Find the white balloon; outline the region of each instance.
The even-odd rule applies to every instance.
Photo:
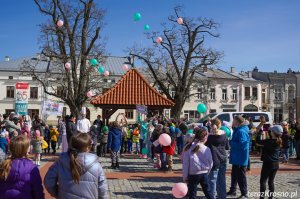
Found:
[[[177,23],[181,25],[182,23],[183,25],[183,19],[182,18],[178,18],[177,21]]]
[[[88,99],[89,98],[93,97],[93,92],[92,91],[88,91],[87,94]]]
[[[123,64],[122,67],[123,70],[128,70],[128,68],[129,68],[127,64]]]
[[[156,43],[159,43],[159,45],[162,41],[163,40],[162,37],[157,37],[156,39]]]
[[[71,67],[71,65],[68,61],[66,64],[65,62],[65,67],[66,69],[70,69]]]
[[[57,26],[60,27],[61,27],[65,24],[64,23],[62,20],[58,20],[57,22]]]

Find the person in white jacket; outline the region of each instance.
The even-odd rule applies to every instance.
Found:
[[[91,125],[90,121],[86,118],[86,114],[82,114],[82,118],[81,119],[77,121],[77,130],[82,133],[89,133]]]

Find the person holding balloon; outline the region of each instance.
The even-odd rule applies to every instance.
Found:
[[[208,191],[211,197],[211,198],[216,199],[215,194],[217,190],[217,194],[218,198],[226,198],[226,174],[227,156],[228,158],[227,150],[229,150],[229,143],[225,131],[221,130],[221,121],[218,119],[216,119],[212,121],[212,128],[211,133],[208,137],[206,144],[210,149],[212,154],[213,162],[213,167],[209,174],[208,178],[209,180],[208,187]]]
[[[165,130],[165,134],[169,135],[169,136],[171,139],[171,143],[168,145],[164,145],[162,151],[165,155],[163,155],[164,159],[162,161],[162,165],[161,169],[164,170],[168,170],[166,171],[172,172],[173,168],[173,155],[175,154],[175,150],[176,142],[174,136],[173,131],[172,129],[172,133],[170,129],[171,128],[165,127],[164,130]],[[174,130],[175,132],[175,129]]]
[[[189,199],[197,199],[197,187],[200,183],[205,196],[207,199],[213,199],[209,193],[208,188],[208,176],[213,166],[213,161],[211,151],[205,144],[208,137],[208,133],[206,128],[202,128],[196,127],[194,130],[195,136],[194,141],[186,146],[183,153],[183,163],[182,169],[183,181],[187,183],[188,185]]]

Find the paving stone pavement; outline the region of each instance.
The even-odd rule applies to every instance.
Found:
[[[127,156],[120,159],[120,164],[121,166],[119,170],[114,170],[110,169],[110,160],[108,157],[104,158],[100,158],[101,163],[106,173],[108,180],[110,196],[112,198],[147,198],[151,199],[156,198],[158,199],[163,198],[173,198],[171,192],[173,184],[182,181],[181,174],[181,162],[179,158],[174,158],[174,174],[159,172],[153,168],[153,164],[144,159],[140,159],[134,156]],[[275,180],[275,190],[278,192],[297,192],[297,196],[293,198],[300,198],[300,166],[296,173],[278,173]],[[250,192],[259,192],[259,173],[256,172],[247,176],[248,184],[248,188]],[[261,168],[261,163],[258,158],[253,158],[252,169]],[[230,176],[228,175],[226,179],[227,183],[227,190],[229,190],[230,182]],[[205,198],[199,187],[198,195],[201,198]],[[288,197],[276,197],[279,198],[290,198]],[[229,164],[228,171],[231,167]]]

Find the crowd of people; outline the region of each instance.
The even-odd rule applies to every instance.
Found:
[[[110,156],[112,169],[119,169],[122,165],[120,154],[133,154],[138,158],[147,159],[154,168],[166,172],[173,172],[173,157],[178,156],[182,161],[182,172],[183,180],[188,186],[188,196],[192,199],[197,197],[197,186],[200,184],[207,199],[224,198],[231,195],[236,196],[238,184],[242,195],[238,198],[246,198],[248,193],[246,172],[250,172],[251,168],[250,154],[260,155],[263,162],[260,179],[260,193],[268,193],[270,199],[275,190],[274,180],[281,161],[284,164],[288,162],[290,157],[296,153],[296,159],[300,160],[300,120],[289,123],[285,122],[273,126],[267,125],[264,117],[260,117],[260,123],[257,127],[252,123],[252,118],[242,115],[236,116],[232,124],[218,119],[208,119],[205,123],[198,126],[194,124],[187,124],[184,119],[177,120],[167,118],[162,115],[148,115],[143,117],[139,115],[135,124],[129,124],[124,113],[120,113],[115,120],[107,125],[102,122],[100,114],[92,124],[83,113],[79,120],[72,115],[59,119],[57,126],[46,125],[37,115],[32,122],[27,116],[17,117],[13,114],[4,116],[1,123],[0,152],[1,156],[0,179],[0,192],[4,194],[4,198],[13,198],[21,196],[25,198],[43,198],[44,194],[41,177],[35,163],[39,167],[41,158],[45,154],[49,154],[51,149],[54,155],[61,146],[62,153],[57,161],[51,166],[46,175],[44,182],[45,187],[52,196],[58,198],[108,198],[108,188],[104,173],[98,158]],[[226,172],[228,161],[232,165],[230,190],[226,192]],[[159,139],[161,135],[168,135],[171,140],[169,145],[163,145]],[[28,159],[28,154],[32,154],[33,162]],[[266,184],[268,180],[269,192],[266,192]]]

